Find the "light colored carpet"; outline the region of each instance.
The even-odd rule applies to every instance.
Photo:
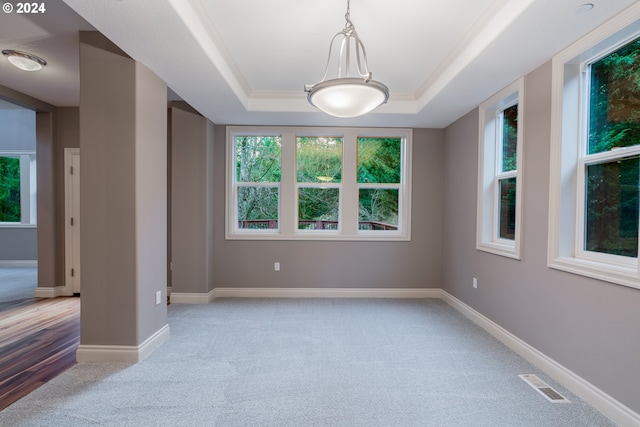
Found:
[[[0,425],[23,426],[450,426],[611,426],[611,422],[440,300],[346,299],[221,299],[207,305],[169,305],[170,340],[137,365],[99,364],[78,364],[0,413]],[[550,403],[517,376],[524,373],[535,373],[571,400],[569,404]]]
[[[37,288],[37,269],[25,267],[2,267],[0,270],[0,302],[17,301],[25,299],[34,298],[35,289]]]

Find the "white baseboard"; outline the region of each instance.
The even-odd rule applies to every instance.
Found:
[[[214,300],[215,296],[214,297],[215,289],[206,293],[182,293],[172,292],[170,295],[170,302],[173,304],[207,304]]]
[[[143,360],[170,337],[170,326],[166,325],[159,330],[141,344],[136,346],[98,345],[86,345],[80,344],[76,354],[76,361],[80,363],[125,363],[132,364],[137,363]]]
[[[35,289],[34,296],[36,298],[55,298],[59,296],[64,296],[65,287],[38,287]]]
[[[602,413],[620,426],[640,426],[640,415],[584,379],[539,351],[458,299],[441,289],[441,298],[458,311],[538,368]]]
[[[37,260],[0,260],[0,268],[22,267],[37,268]]]
[[[216,288],[208,293],[171,293],[170,298],[171,303],[182,304],[208,304],[216,298],[440,298],[440,288],[425,288],[413,289],[409,288],[401,289],[352,288]]]
[[[440,289],[434,288],[421,288],[415,289],[409,288],[397,289],[387,288],[383,289],[371,288],[216,288],[214,291],[214,298],[440,298]]]

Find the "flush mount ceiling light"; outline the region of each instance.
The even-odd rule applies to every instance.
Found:
[[[335,117],[348,118],[360,116],[370,112],[388,101],[389,93],[387,86],[379,82],[372,80],[372,73],[369,71],[365,49],[350,19],[350,0],[347,0],[347,10],[345,16],[346,23],[344,29],[335,35],[331,40],[327,62],[322,80],[314,85],[305,85],[308,101],[314,106],[322,111]],[[338,61],[338,69],[337,78],[326,80],[330,63],[333,44],[341,35],[342,39]],[[351,59],[351,48],[352,40],[355,48],[356,71],[359,77],[350,77]]]
[[[47,64],[45,60],[35,55],[30,54],[25,52],[13,50],[3,50],[2,54],[6,56],[9,62],[18,68],[27,71],[36,71],[40,69]]]

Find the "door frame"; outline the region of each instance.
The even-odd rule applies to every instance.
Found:
[[[72,249],[73,235],[71,224],[74,197],[72,197],[73,193],[73,179],[80,180],[80,176],[79,171],[70,172],[73,164],[73,159],[76,155],[79,161],[80,152],[80,148],[64,148],[64,166],[65,204],[65,260],[65,285],[63,291],[63,295],[73,295],[75,291],[74,286],[74,279],[80,282],[80,273],[78,270],[78,278],[72,276],[73,260],[73,253]],[[81,232],[78,227],[76,232]]]

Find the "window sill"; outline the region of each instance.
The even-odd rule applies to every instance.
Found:
[[[637,266],[635,267],[628,267],[571,257],[559,257],[549,261],[548,267],[587,277],[621,285],[637,289],[640,289],[640,278]]]
[[[407,235],[395,233],[365,234],[365,233],[354,235],[343,235],[336,233],[328,233],[324,234],[307,232],[293,235],[286,235],[271,233],[235,233],[226,235],[225,240],[269,241],[365,241],[369,242],[374,241],[411,241],[411,237]]]
[[[477,244],[476,249],[482,251],[514,259],[519,260],[521,259],[519,254],[514,245],[503,244],[490,242],[484,242]]]

